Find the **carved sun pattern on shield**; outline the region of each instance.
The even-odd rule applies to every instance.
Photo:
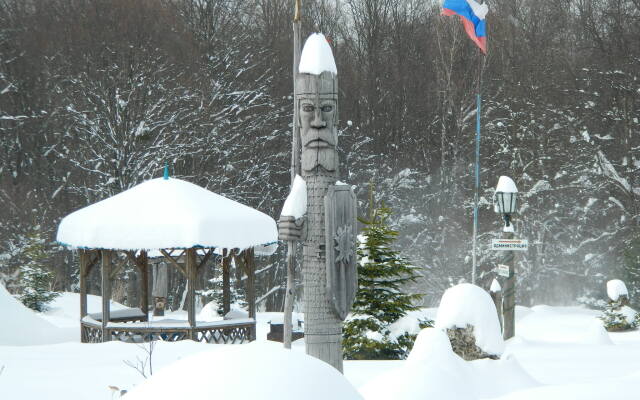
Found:
[[[345,225],[337,228],[336,233],[334,237],[335,244],[335,249],[337,252],[335,259],[336,263],[343,263],[348,264],[353,256],[353,250],[354,246],[352,226]]]

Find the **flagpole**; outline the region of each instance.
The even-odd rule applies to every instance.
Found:
[[[476,140],[475,155],[476,159],[475,166],[475,183],[474,204],[473,227],[473,253],[472,276],[472,284],[475,284],[477,259],[477,236],[478,214],[478,202],[479,180],[480,169],[479,165],[480,149],[480,131],[481,133],[480,125],[481,97],[479,89],[476,98],[477,113],[476,124]]]
[[[471,281],[474,285],[476,281],[477,257],[478,206],[479,200],[480,168],[481,108],[482,53],[486,54],[486,44],[485,19],[488,9],[483,0],[478,3],[474,0],[444,0],[442,7],[442,14],[449,16],[458,15],[465,28],[467,34],[479,48],[478,63],[478,72],[476,90],[476,125],[475,172],[473,226],[472,272]]]
[[[480,183],[480,150],[481,128],[481,91],[482,69],[482,52],[479,48],[478,53],[478,75],[476,89],[476,129],[475,152],[475,179],[473,225],[473,245],[472,278],[472,284],[475,284],[476,280],[477,260],[477,242],[478,220],[479,187]]]

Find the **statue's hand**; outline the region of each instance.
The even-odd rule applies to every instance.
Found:
[[[280,240],[287,241],[298,241],[303,240],[304,222],[305,218],[304,217],[297,219],[291,216],[281,216],[278,222],[278,235]]]
[[[307,235],[307,230],[308,224],[306,224],[306,223],[307,218],[305,214],[304,216],[295,220],[296,227],[300,227],[299,228],[301,232],[300,241],[306,241]]]

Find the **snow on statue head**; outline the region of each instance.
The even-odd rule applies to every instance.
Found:
[[[337,174],[338,166],[337,142],[338,100],[337,70],[331,49],[323,34],[312,34],[307,40],[302,51],[299,67],[299,73],[296,78],[296,106],[298,110],[301,144],[302,148],[301,157],[301,165],[303,173],[315,171],[321,173]]]

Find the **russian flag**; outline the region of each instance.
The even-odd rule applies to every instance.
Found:
[[[474,41],[484,54],[486,54],[486,32],[485,17],[488,11],[487,5],[478,3],[474,0],[445,0],[443,6],[442,14],[447,16],[458,15],[470,39]]]

